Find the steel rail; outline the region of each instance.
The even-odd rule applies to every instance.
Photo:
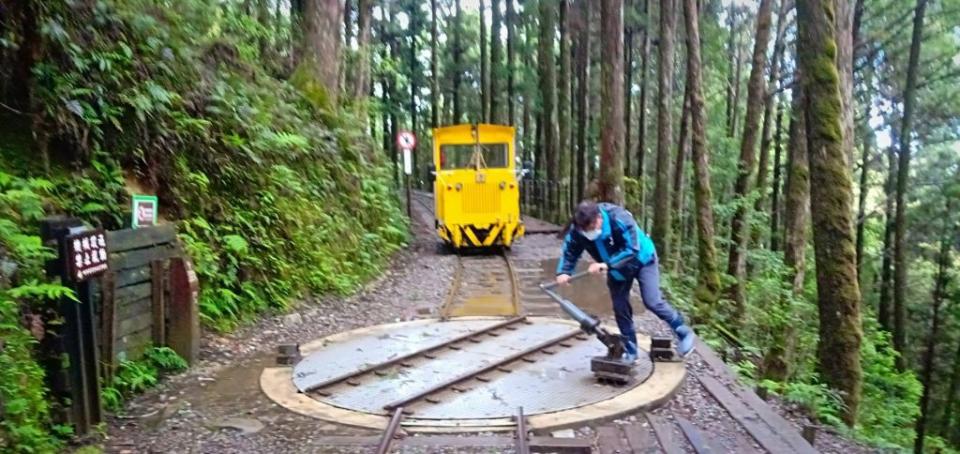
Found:
[[[305,388],[302,392],[306,393],[313,392],[318,390],[355,377],[373,372],[377,370],[392,366],[440,349],[447,348],[452,345],[473,338],[522,322],[526,320],[526,316],[519,316],[492,325],[454,338],[383,362],[367,366],[357,370],[345,373],[311,385]]]
[[[385,454],[389,452],[390,448],[403,417],[403,408],[399,407],[394,412],[379,442],[377,450],[377,454]]]
[[[387,404],[383,408],[389,411],[395,410],[396,408],[408,406],[409,404],[422,399],[430,395],[467,380],[478,377],[485,373],[502,368],[508,364],[519,360],[526,356],[528,356],[582,334],[579,329],[565,334],[504,358],[500,360],[471,371],[465,373],[416,393],[413,395]]]
[[[518,414],[515,416],[517,425],[516,438],[516,447],[515,449],[517,454],[529,454],[530,452],[529,442],[527,432],[526,420],[522,406],[518,408]]]

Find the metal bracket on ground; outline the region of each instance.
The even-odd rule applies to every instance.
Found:
[[[299,344],[282,344],[278,346],[277,351],[278,355],[276,359],[277,365],[294,366],[302,359],[302,357]]]
[[[651,340],[650,357],[653,362],[682,362],[682,358],[677,354],[673,347],[671,338],[667,337],[652,337]]]

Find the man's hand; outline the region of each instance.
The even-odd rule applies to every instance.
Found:
[[[589,266],[588,271],[593,274],[603,273],[607,272],[608,268],[607,263],[594,263]]]
[[[571,278],[571,276],[566,274],[561,274],[556,276],[556,283],[560,285],[568,285]]]

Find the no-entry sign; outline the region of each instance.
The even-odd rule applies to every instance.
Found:
[[[403,151],[403,161],[404,173],[407,175],[412,175],[412,158],[411,154],[417,143],[415,134],[408,131],[399,131],[396,138],[398,147]]]
[[[406,131],[399,131],[396,138],[398,147],[405,150],[413,150],[416,146],[417,142],[416,137],[412,132]]]

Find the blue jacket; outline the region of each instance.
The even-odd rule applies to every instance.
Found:
[[[599,203],[599,207],[603,221],[602,232],[599,237],[592,241],[587,238],[575,228],[571,228],[565,237],[561,256],[556,270],[557,274],[572,274],[581,255],[585,249],[595,261],[612,265],[632,256],[637,260],[628,260],[624,267],[637,268],[650,264],[655,260],[656,252],[653,242],[647,234],[638,227],[631,213],[622,207],[608,203]],[[624,280],[623,269],[609,269],[610,278],[620,281]]]

